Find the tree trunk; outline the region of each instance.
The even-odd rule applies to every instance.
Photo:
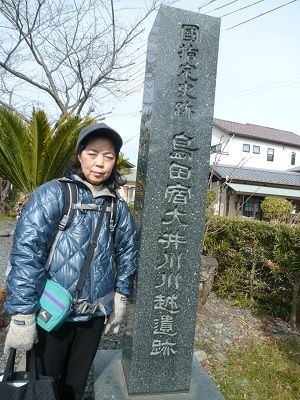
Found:
[[[257,256],[256,258],[257,250],[256,246],[255,244],[253,249],[252,256],[252,265],[250,275],[250,302],[253,303],[254,301],[254,292],[255,280],[257,261]]]
[[[300,273],[296,274],[295,279],[293,285],[293,291],[292,304],[291,319],[292,327],[295,328],[298,322],[299,324],[300,322]]]
[[[253,258],[252,265],[250,276],[250,298],[251,304],[254,300],[254,284],[255,278],[256,266],[256,262]]]
[[[4,189],[2,190],[1,191],[0,196],[0,214],[6,214],[8,207],[6,201],[10,187],[10,183],[9,181],[5,181],[1,179],[0,182],[0,186],[2,188],[4,185]]]

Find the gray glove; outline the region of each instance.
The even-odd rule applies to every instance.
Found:
[[[123,295],[117,292],[115,293],[114,302],[114,309],[112,313],[109,317],[108,322],[105,328],[104,333],[108,333],[110,330],[114,333],[118,333],[120,329],[120,324],[124,316],[126,308],[126,296]]]
[[[11,348],[29,350],[32,348],[34,343],[37,343],[36,316],[35,314],[24,315],[22,314],[18,314],[11,317],[11,320],[7,334],[5,342],[4,353],[7,354]]]

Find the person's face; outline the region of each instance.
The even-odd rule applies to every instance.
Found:
[[[103,138],[95,138],[90,140],[84,150],[79,154],[78,153],[78,158],[81,164],[81,169],[86,181],[94,185],[99,185],[105,181],[109,178],[111,174],[116,161],[116,155],[114,147],[110,140]]]

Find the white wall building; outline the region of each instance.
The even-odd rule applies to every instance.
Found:
[[[217,193],[217,200],[214,206],[215,213],[221,215],[241,215],[253,218],[263,218],[260,205],[266,196],[281,196],[292,202],[294,209],[294,216],[300,219],[300,136],[291,132],[250,124],[243,124],[214,118],[213,124],[210,161],[211,169],[209,187]],[[127,183],[122,189],[121,194],[128,203],[134,202],[136,174],[134,169],[131,174],[127,176]]]
[[[211,172],[209,187],[216,192],[217,200],[214,210],[217,215],[240,215],[260,219],[264,217],[261,211],[260,204],[266,196],[281,196],[292,202],[295,216],[300,212],[300,136],[291,132],[250,124],[242,124],[218,119],[214,119],[210,160]]]
[[[291,132],[250,124],[242,124],[218,119],[214,119],[214,124],[212,134],[212,149],[210,159],[210,164],[216,164],[240,166],[281,171],[286,171],[300,165],[300,136]]]
[[[136,181],[136,169],[132,169],[132,170],[131,174],[125,175],[126,182],[125,185],[120,187],[119,192],[120,196],[129,204],[133,204],[134,202],[135,193]]]

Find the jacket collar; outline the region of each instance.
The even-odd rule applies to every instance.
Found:
[[[110,191],[108,187],[103,184],[96,186],[89,183],[84,180],[77,175],[72,175],[72,179],[76,181],[77,182],[79,182],[89,189],[92,193],[94,198],[102,196],[107,196],[116,197],[115,194]]]

